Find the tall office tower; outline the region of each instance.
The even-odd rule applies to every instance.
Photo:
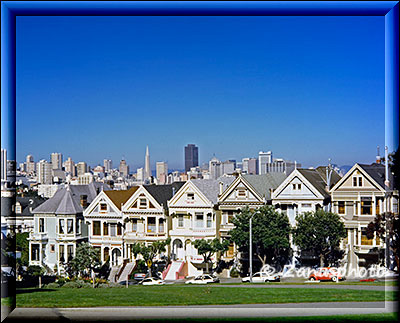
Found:
[[[78,162],[76,165],[76,174],[77,176],[84,175],[86,172],[87,174],[87,164],[84,162]]]
[[[137,168],[137,172],[136,179],[138,181],[143,181],[144,179],[144,170],[143,168],[139,168],[138,170]]]
[[[51,159],[52,169],[57,170],[55,169],[60,169],[61,171],[62,167],[63,159],[63,155],[60,153],[52,153],[51,155]]]
[[[71,176],[76,176],[76,173],[75,164],[71,158],[72,157],[68,157],[64,164],[65,169],[65,173],[66,172],[71,174]]]
[[[221,173],[224,174],[230,175],[234,173],[235,171],[236,165],[236,161],[234,160],[230,160],[222,162],[221,167]]]
[[[112,167],[112,160],[108,159],[104,159],[104,164],[103,162],[104,170],[107,173],[111,171]]]
[[[156,176],[158,181],[161,182],[164,180],[163,185],[165,182],[166,177],[168,174],[168,166],[166,162],[157,162],[156,165]]]
[[[35,165],[34,159],[32,155],[27,155],[26,158],[26,170],[27,174],[34,174],[36,170],[36,163]]]
[[[151,171],[150,164],[150,160],[149,149],[147,145],[146,149],[145,162],[145,167],[144,171],[145,179],[147,179],[151,177],[152,176]]]
[[[129,174],[129,167],[124,159],[123,158],[120,162],[119,169],[120,174],[125,177],[127,177]]]
[[[198,157],[198,147],[193,144],[189,144],[185,147],[184,151],[185,153],[185,172],[190,171],[191,168],[194,167],[199,166]]]
[[[1,181],[6,181],[7,179],[7,150],[5,149],[1,149]]]
[[[265,152],[260,151],[259,153],[258,168],[259,174],[266,174],[266,164],[268,163],[272,163],[272,153],[271,151]]]
[[[215,156],[210,160],[209,164],[209,168],[210,178],[212,179],[216,179],[222,175],[222,164]]]
[[[52,164],[47,162],[46,160],[40,160],[37,164],[36,168],[37,170],[37,179],[38,183],[43,184],[52,184]]]

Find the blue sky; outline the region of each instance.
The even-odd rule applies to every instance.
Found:
[[[258,152],[272,150],[274,156],[297,161],[308,167],[327,163],[328,158],[338,165],[374,162],[377,145],[384,147],[384,17],[18,17],[17,21],[17,161],[22,162],[27,154],[32,154],[36,160],[49,157],[51,152],[62,152],[65,160],[69,155],[75,162],[86,161],[92,165],[102,164],[103,158],[111,158],[116,166],[123,156],[134,170],[143,166],[145,150],[149,144],[152,168],[156,161],[168,161],[169,167],[183,169],[183,153],[185,144],[194,143],[199,147],[200,162],[207,162],[214,154],[222,160],[257,156]]]

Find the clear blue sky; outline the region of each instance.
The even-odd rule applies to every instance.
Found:
[[[36,160],[49,157],[51,152],[62,152],[65,160],[69,155],[75,162],[86,161],[91,165],[102,164],[103,158],[111,158],[116,167],[124,156],[133,171],[144,164],[145,147],[149,145],[153,170],[156,161],[168,161],[170,168],[183,168],[183,153],[185,144],[194,143],[199,147],[200,162],[207,162],[213,155],[222,160],[256,156],[260,150],[272,150],[274,156],[297,161],[306,166],[316,166],[327,163],[328,158],[338,165],[374,162],[377,145],[384,147],[384,17],[19,17],[17,21],[17,161],[22,162],[27,154],[32,154]]]

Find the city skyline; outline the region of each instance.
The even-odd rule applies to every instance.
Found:
[[[134,169],[143,166],[143,152],[147,144],[152,152],[152,169],[157,161],[166,161],[171,169],[184,169],[183,146],[194,142],[199,148],[199,164],[209,161],[214,154],[221,160],[257,157],[259,151],[273,151],[275,156],[299,162],[306,166],[326,165],[329,158],[337,165],[374,162],[377,146],[384,147],[384,25],[382,17],[87,17],[17,17],[17,160],[24,160],[26,155],[32,154],[36,161],[48,157],[51,152],[58,151],[75,161],[84,160],[89,164],[101,164],[105,157],[117,163],[123,156]]]

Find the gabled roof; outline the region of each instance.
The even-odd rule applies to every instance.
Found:
[[[321,176],[320,172],[314,169],[297,169],[307,180],[307,181],[317,189],[320,194],[326,198],[330,196],[326,189],[326,183],[324,179]]]
[[[243,175],[243,178],[256,190],[259,195],[264,197],[267,201],[271,199],[271,189],[275,189],[286,179],[287,175],[283,173],[266,173],[268,174],[256,175]]]
[[[378,184],[384,189],[386,189],[385,182],[385,165],[381,164],[374,163],[370,165],[362,164],[358,164],[368,175],[372,177],[374,181]],[[389,181],[389,189],[393,189],[393,184],[394,182],[393,175],[390,170],[388,173],[389,177],[388,179]]]
[[[175,182],[171,184],[161,185],[143,185],[143,186],[154,198],[159,204],[165,207],[167,206],[167,201],[172,198],[173,194],[177,192],[184,184],[186,182]]]
[[[220,186],[219,182],[223,184],[223,192],[235,179],[235,177],[221,177],[217,179],[194,179],[190,181],[206,196],[208,200],[214,204],[216,204],[218,200],[218,196],[220,192]]]
[[[127,190],[112,190],[104,191],[104,192],[110,199],[119,210],[121,210],[121,205],[125,203],[136,191],[139,187],[137,186],[131,188]]]
[[[334,170],[332,169],[330,184],[330,185],[329,189],[333,187],[342,177]],[[316,169],[325,182],[326,183],[327,183],[326,172],[327,166],[320,166],[316,168]]]
[[[107,187],[109,186],[102,183],[92,183],[88,185],[69,185],[66,187],[59,188],[52,198],[49,199],[31,212],[35,214],[39,213],[56,214],[72,214],[83,213],[83,209],[80,203],[80,199],[82,195],[86,195],[88,205],[92,202],[97,195],[97,191],[99,191],[103,187]]]
[[[26,197],[16,196],[16,201],[20,203],[22,209],[22,213],[18,214],[15,215],[18,216],[33,216],[33,215],[32,211],[40,205],[46,201],[46,199],[39,196],[40,197]]]

